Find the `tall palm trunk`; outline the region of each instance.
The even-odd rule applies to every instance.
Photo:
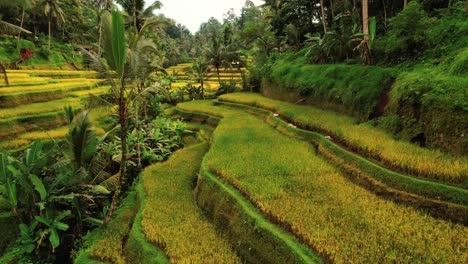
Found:
[[[22,8],[22,13],[20,25],[21,29],[23,26],[25,14],[25,10],[26,9]],[[19,31],[17,39],[17,49],[19,52],[19,46],[21,35],[21,31]]]
[[[324,0],[320,0],[321,9],[322,17],[322,21],[324,32],[325,33],[327,32],[326,21],[326,19],[324,7]]]
[[[201,80],[201,84],[202,94],[202,98],[205,99],[204,92],[204,77],[202,74]]]
[[[221,82],[220,77],[219,66],[216,66],[216,69],[218,77],[218,82],[220,83]]]
[[[369,25],[368,8],[368,0],[363,0],[362,3],[362,8],[363,26],[363,33],[365,34],[364,39],[366,43],[369,39]]]
[[[333,20],[335,16],[334,7],[333,0],[330,0],[330,5],[332,17]]]
[[[98,50],[98,55],[102,54],[101,53],[101,48],[102,44],[101,46],[102,40],[102,19],[100,19],[99,24],[99,38],[98,43],[99,41]]]
[[[115,211],[117,207],[118,201],[125,176],[126,172],[127,150],[127,137],[126,114],[126,105],[124,97],[124,91],[125,87],[124,82],[122,79],[121,84],[120,94],[118,99],[119,107],[119,121],[121,128],[121,155],[120,172],[117,180],[118,184],[114,193],[109,211],[107,215],[103,224],[106,228],[112,217],[112,216]]]
[[[0,70],[1,72],[4,76],[4,80],[7,86],[8,84],[9,86],[9,82],[6,70],[6,67],[2,64],[4,63],[0,63]]]
[[[48,27],[48,35],[49,33],[48,42],[48,47],[50,51],[51,47],[51,21],[49,18]]]
[[[363,26],[363,30],[364,36],[363,40],[361,44],[361,57],[363,64],[371,64],[371,58],[370,51],[368,47],[369,35],[369,27],[368,6],[368,0],[363,0],[362,3],[362,8]]]

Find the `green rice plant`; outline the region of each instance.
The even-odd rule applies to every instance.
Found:
[[[335,112],[323,110],[309,106],[302,106],[275,100],[256,94],[229,94],[223,96],[219,99],[231,102],[246,104],[267,109],[279,114],[281,116],[293,121],[296,124],[306,128],[319,131],[331,136],[334,140],[339,142],[365,156],[377,159],[392,169],[396,169],[430,179],[442,181],[463,186],[467,185],[468,159],[464,156],[455,156],[433,149],[426,149],[407,142],[396,140],[390,135],[383,130],[363,124],[358,125],[355,118],[342,115]]]
[[[234,254],[225,240],[219,237],[214,228],[204,217],[202,213],[193,201],[192,186],[194,178],[200,167],[201,161],[208,147],[207,143],[203,143],[180,150],[173,154],[169,160],[163,163],[159,163],[146,168],[143,172],[143,181],[146,194],[146,205],[142,213],[142,229],[148,240],[159,247],[164,248],[171,262],[176,263],[188,262],[199,263],[240,263],[238,257]],[[174,221],[174,219],[183,219],[183,221]]]
[[[322,159],[316,156],[311,145],[303,141],[283,135],[264,122],[259,118],[241,111],[231,110],[213,106],[210,101],[198,102],[181,103],[177,107],[183,110],[224,116],[214,133],[212,146],[206,157],[207,167],[213,172],[245,194],[264,213],[298,236],[322,256],[327,256],[331,262],[342,263],[393,263],[397,261],[405,263],[415,262],[434,263],[462,263],[468,256],[468,230],[465,226],[435,219],[420,211],[379,198],[361,187],[351,183],[335,169]]]

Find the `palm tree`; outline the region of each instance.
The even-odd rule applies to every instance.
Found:
[[[206,50],[206,56],[211,65],[215,67],[217,74],[218,78],[218,82],[221,83],[220,74],[219,68],[223,67],[225,68],[227,67],[231,67],[231,62],[238,59],[238,53],[233,44],[234,43],[228,44],[224,44],[221,38],[216,34],[211,34],[211,43]]]
[[[154,2],[145,9],[145,0],[116,0],[117,3],[121,5],[125,12],[124,15],[130,18],[129,24],[133,25],[136,30],[140,31],[146,20],[154,17],[154,11],[162,7],[162,3],[159,1]]]
[[[51,45],[51,25],[53,18],[59,27],[61,23],[66,21],[65,20],[65,15],[61,7],[62,3],[58,0],[42,0],[41,5],[42,9],[44,10],[44,14],[48,17],[48,34],[49,36],[48,47],[50,51]]]
[[[12,24],[2,20],[0,20],[0,34],[11,35],[16,35],[21,33],[22,32],[29,34],[31,34],[31,32],[18,26]],[[8,86],[9,83],[7,74],[6,70],[7,66],[4,64],[8,64],[9,62],[0,61],[0,72],[3,74],[5,82]],[[8,6],[9,2],[3,3],[5,2],[0,2],[0,6]]]
[[[113,0],[96,0],[96,4],[98,9],[96,10],[97,14],[97,20],[99,36],[98,45],[98,54],[102,53],[101,52],[102,32],[102,23],[101,16],[103,11],[105,10],[110,11],[114,5]]]
[[[106,79],[111,86],[111,95],[118,104],[120,131],[121,149],[120,172],[117,176],[117,184],[109,211],[104,222],[104,226],[108,224],[116,208],[122,185],[126,176],[127,150],[127,126],[128,110],[132,101],[141,91],[135,88],[141,87],[150,73],[154,71],[155,66],[152,63],[153,59],[151,53],[155,52],[156,48],[153,42],[148,40],[143,37],[143,32],[154,24],[154,21],[146,21],[145,23],[137,33],[128,37],[125,36],[124,20],[122,14],[118,11],[114,9],[111,14],[105,10],[102,16],[103,34],[102,46],[104,57],[108,63],[105,63],[101,57],[91,52],[85,51],[95,69],[99,71]],[[116,83],[114,77],[118,80]]]
[[[33,1],[31,0],[22,0],[18,3],[21,8],[22,8],[22,12],[20,26],[18,26],[22,28],[23,26],[26,10],[31,8],[33,4]],[[17,41],[17,49],[19,52],[19,45],[22,31],[21,30],[18,34]]]
[[[324,7],[324,0],[320,0],[321,11],[322,17],[322,23],[324,31],[325,34],[327,32],[326,21],[326,17]]]
[[[360,46],[361,52],[361,57],[364,63],[366,64],[370,64],[371,62],[370,53],[368,45],[369,39],[369,26],[368,5],[368,0],[363,0],[362,3],[362,7],[363,27],[363,31],[364,37],[362,41]]]
[[[206,59],[203,55],[199,55],[199,56],[194,58],[190,70],[190,74],[191,74],[193,79],[194,79],[199,83],[201,84],[202,98],[204,98],[204,84],[205,76],[209,69],[209,65],[206,63]]]

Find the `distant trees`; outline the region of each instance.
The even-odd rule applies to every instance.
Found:
[[[45,15],[48,19],[48,36],[49,41],[48,42],[48,47],[50,51],[51,45],[51,25],[53,19],[57,25],[61,25],[61,23],[65,22],[65,15],[63,11],[61,6],[61,2],[58,0],[42,0],[39,5],[42,9]]]

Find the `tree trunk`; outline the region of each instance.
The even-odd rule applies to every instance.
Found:
[[[125,177],[126,173],[126,158],[127,152],[126,150],[127,146],[126,142],[127,138],[126,115],[126,106],[124,97],[124,93],[125,87],[123,79],[121,83],[120,95],[118,100],[119,102],[119,121],[121,128],[121,145],[122,153],[120,167],[120,173],[118,177],[118,184],[114,193],[109,211],[106,217],[103,225],[106,227],[112,218],[113,213],[115,212],[122,187]]]
[[[362,3],[362,10],[363,26],[364,40],[367,42],[369,39],[369,25],[368,8],[368,0],[363,0]]]
[[[48,41],[48,47],[50,51],[51,48],[51,21],[49,18],[48,27],[49,38]]]
[[[387,30],[387,9],[386,4],[384,0],[382,0],[382,4],[384,13],[384,27],[386,33]]]
[[[98,55],[102,54],[101,53],[102,37],[102,19],[100,19],[99,26],[99,38],[98,42],[99,40],[98,51]]]
[[[4,77],[4,78],[6,85],[9,85],[9,82],[8,77],[6,71],[6,67],[2,64],[4,63],[0,63],[0,71],[3,73]]]
[[[361,53],[361,57],[363,64],[371,64],[370,52],[368,47],[369,35],[369,27],[368,6],[368,0],[363,0],[362,3],[362,10],[363,24],[363,28],[364,38],[360,45]]]
[[[465,13],[468,13],[468,0],[465,1],[465,6],[464,7]]]
[[[330,0],[330,5],[332,17],[333,20],[335,16],[334,7],[333,0]]]
[[[205,99],[205,88],[203,86],[203,75],[201,81],[202,82],[200,82],[202,86],[202,98]]]
[[[218,77],[218,82],[220,85],[221,80],[220,79],[219,66],[216,66],[216,69]]]
[[[404,0],[403,4],[403,8],[406,8],[407,4],[408,1],[406,0]]]
[[[25,10],[26,9],[22,8],[22,15],[20,25],[21,29],[23,26],[25,14]],[[18,34],[17,45],[17,49],[19,52],[19,45],[21,36],[21,32],[20,30]]]
[[[327,32],[326,21],[326,19],[324,7],[324,0],[320,0],[321,9],[322,17],[322,21],[324,32],[325,33]]]

